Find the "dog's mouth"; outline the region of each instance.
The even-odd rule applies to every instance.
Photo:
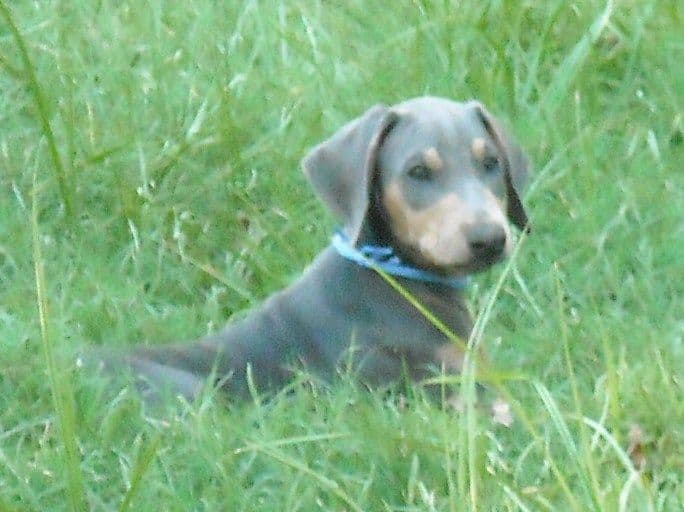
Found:
[[[465,266],[468,268],[468,273],[473,273],[485,271],[501,261],[505,260],[505,256],[503,252],[500,253],[482,256],[475,259]]]
[[[418,248],[405,245],[400,241],[394,238],[392,245],[397,255],[405,262],[415,267],[446,277],[464,277],[468,275],[485,271],[506,259],[506,251],[502,248],[497,250],[493,249],[484,249],[476,253],[472,253],[465,257],[455,253],[448,258],[443,258],[444,261],[436,262],[429,253],[425,253]]]
[[[467,263],[461,264],[456,264],[448,266],[430,266],[429,269],[433,272],[450,277],[460,277],[482,272],[486,271],[506,258],[502,255],[497,256],[492,256],[485,259],[473,260]]]

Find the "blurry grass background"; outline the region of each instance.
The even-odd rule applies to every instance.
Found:
[[[262,1],[0,1],[0,510],[636,510],[681,510],[684,505],[684,407],[682,383],[684,364],[684,4],[677,0],[571,1]],[[146,415],[130,391],[108,396],[75,369],[72,355],[83,346],[164,343],[204,335],[291,281],[327,242],[335,221],[314,198],[297,165],[307,149],[376,102],[391,103],[422,94],[481,100],[506,123],[535,161],[535,176],[527,197],[534,228],[496,302],[483,341],[498,371],[525,375],[506,386],[527,418],[507,429],[482,418],[468,423],[470,443],[463,443],[463,421],[416,395],[404,403],[339,383],[332,392],[310,386],[269,403],[220,408],[210,400],[177,406],[161,419]],[[480,310],[501,267],[475,279],[472,308]]]

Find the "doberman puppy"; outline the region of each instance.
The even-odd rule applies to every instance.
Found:
[[[294,284],[267,299],[262,306],[220,332],[193,343],[139,349],[122,357],[124,362],[145,382],[144,389],[153,391],[165,387],[192,400],[210,375],[232,396],[248,396],[251,381],[259,391],[284,385],[298,364],[325,378],[333,375],[339,365],[351,364],[360,381],[375,386],[409,376],[416,380],[430,375],[430,368],[459,373],[464,353],[377,273],[376,266],[385,271],[456,334],[467,340],[473,326],[461,290],[467,275],[484,270],[509,255],[513,241],[509,222],[524,230],[528,220],[519,196],[527,175],[527,160],[519,148],[478,101],[459,103],[435,97],[418,97],[394,106],[376,105],[313,149],[303,160],[303,168],[319,197],[343,223],[343,228]]]

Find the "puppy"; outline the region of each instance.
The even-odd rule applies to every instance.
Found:
[[[463,298],[469,275],[487,269],[510,254],[513,242],[512,225],[524,230],[529,223],[520,196],[525,183],[528,163],[520,148],[478,101],[462,103],[435,97],[419,97],[394,106],[376,105],[312,149],[303,162],[304,170],[318,196],[341,222],[341,229],[296,282],[267,299],[263,305],[219,332],[192,343],[140,348],[116,358],[115,368],[125,365],[141,379],[145,393],[155,394],[164,388],[193,400],[209,377],[231,397],[246,397],[253,385],[258,391],[278,388],[290,379],[294,368],[301,365],[324,378],[332,377],[340,365],[351,365],[359,380],[370,385],[382,385],[406,376],[422,380],[436,369],[457,373],[462,369],[463,352],[381,275],[388,274],[448,328],[467,341],[473,324]]]

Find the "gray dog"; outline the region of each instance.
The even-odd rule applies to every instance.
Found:
[[[193,400],[211,375],[230,396],[244,397],[250,391],[249,380],[259,390],[278,388],[292,377],[294,368],[303,366],[323,378],[333,376],[338,366],[350,364],[361,382],[376,386],[408,376],[419,380],[435,369],[460,372],[464,353],[391,286],[375,269],[383,269],[456,334],[467,340],[473,324],[462,295],[469,274],[485,269],[509,255],[512,246],[511,223],[524,230],[528,221],[519,196],[527,174],[527,158],[479,102],[459,103],[435,97],[419,97],[394,106],[376,105],[316,147],[304,158],[303,167],[318,196],[343,223],[343,228],[296,282],[267,299],[262,306],[224,330],[193,343],[140,349],[119,358],[144,382],[146,391],[164,388]]]

